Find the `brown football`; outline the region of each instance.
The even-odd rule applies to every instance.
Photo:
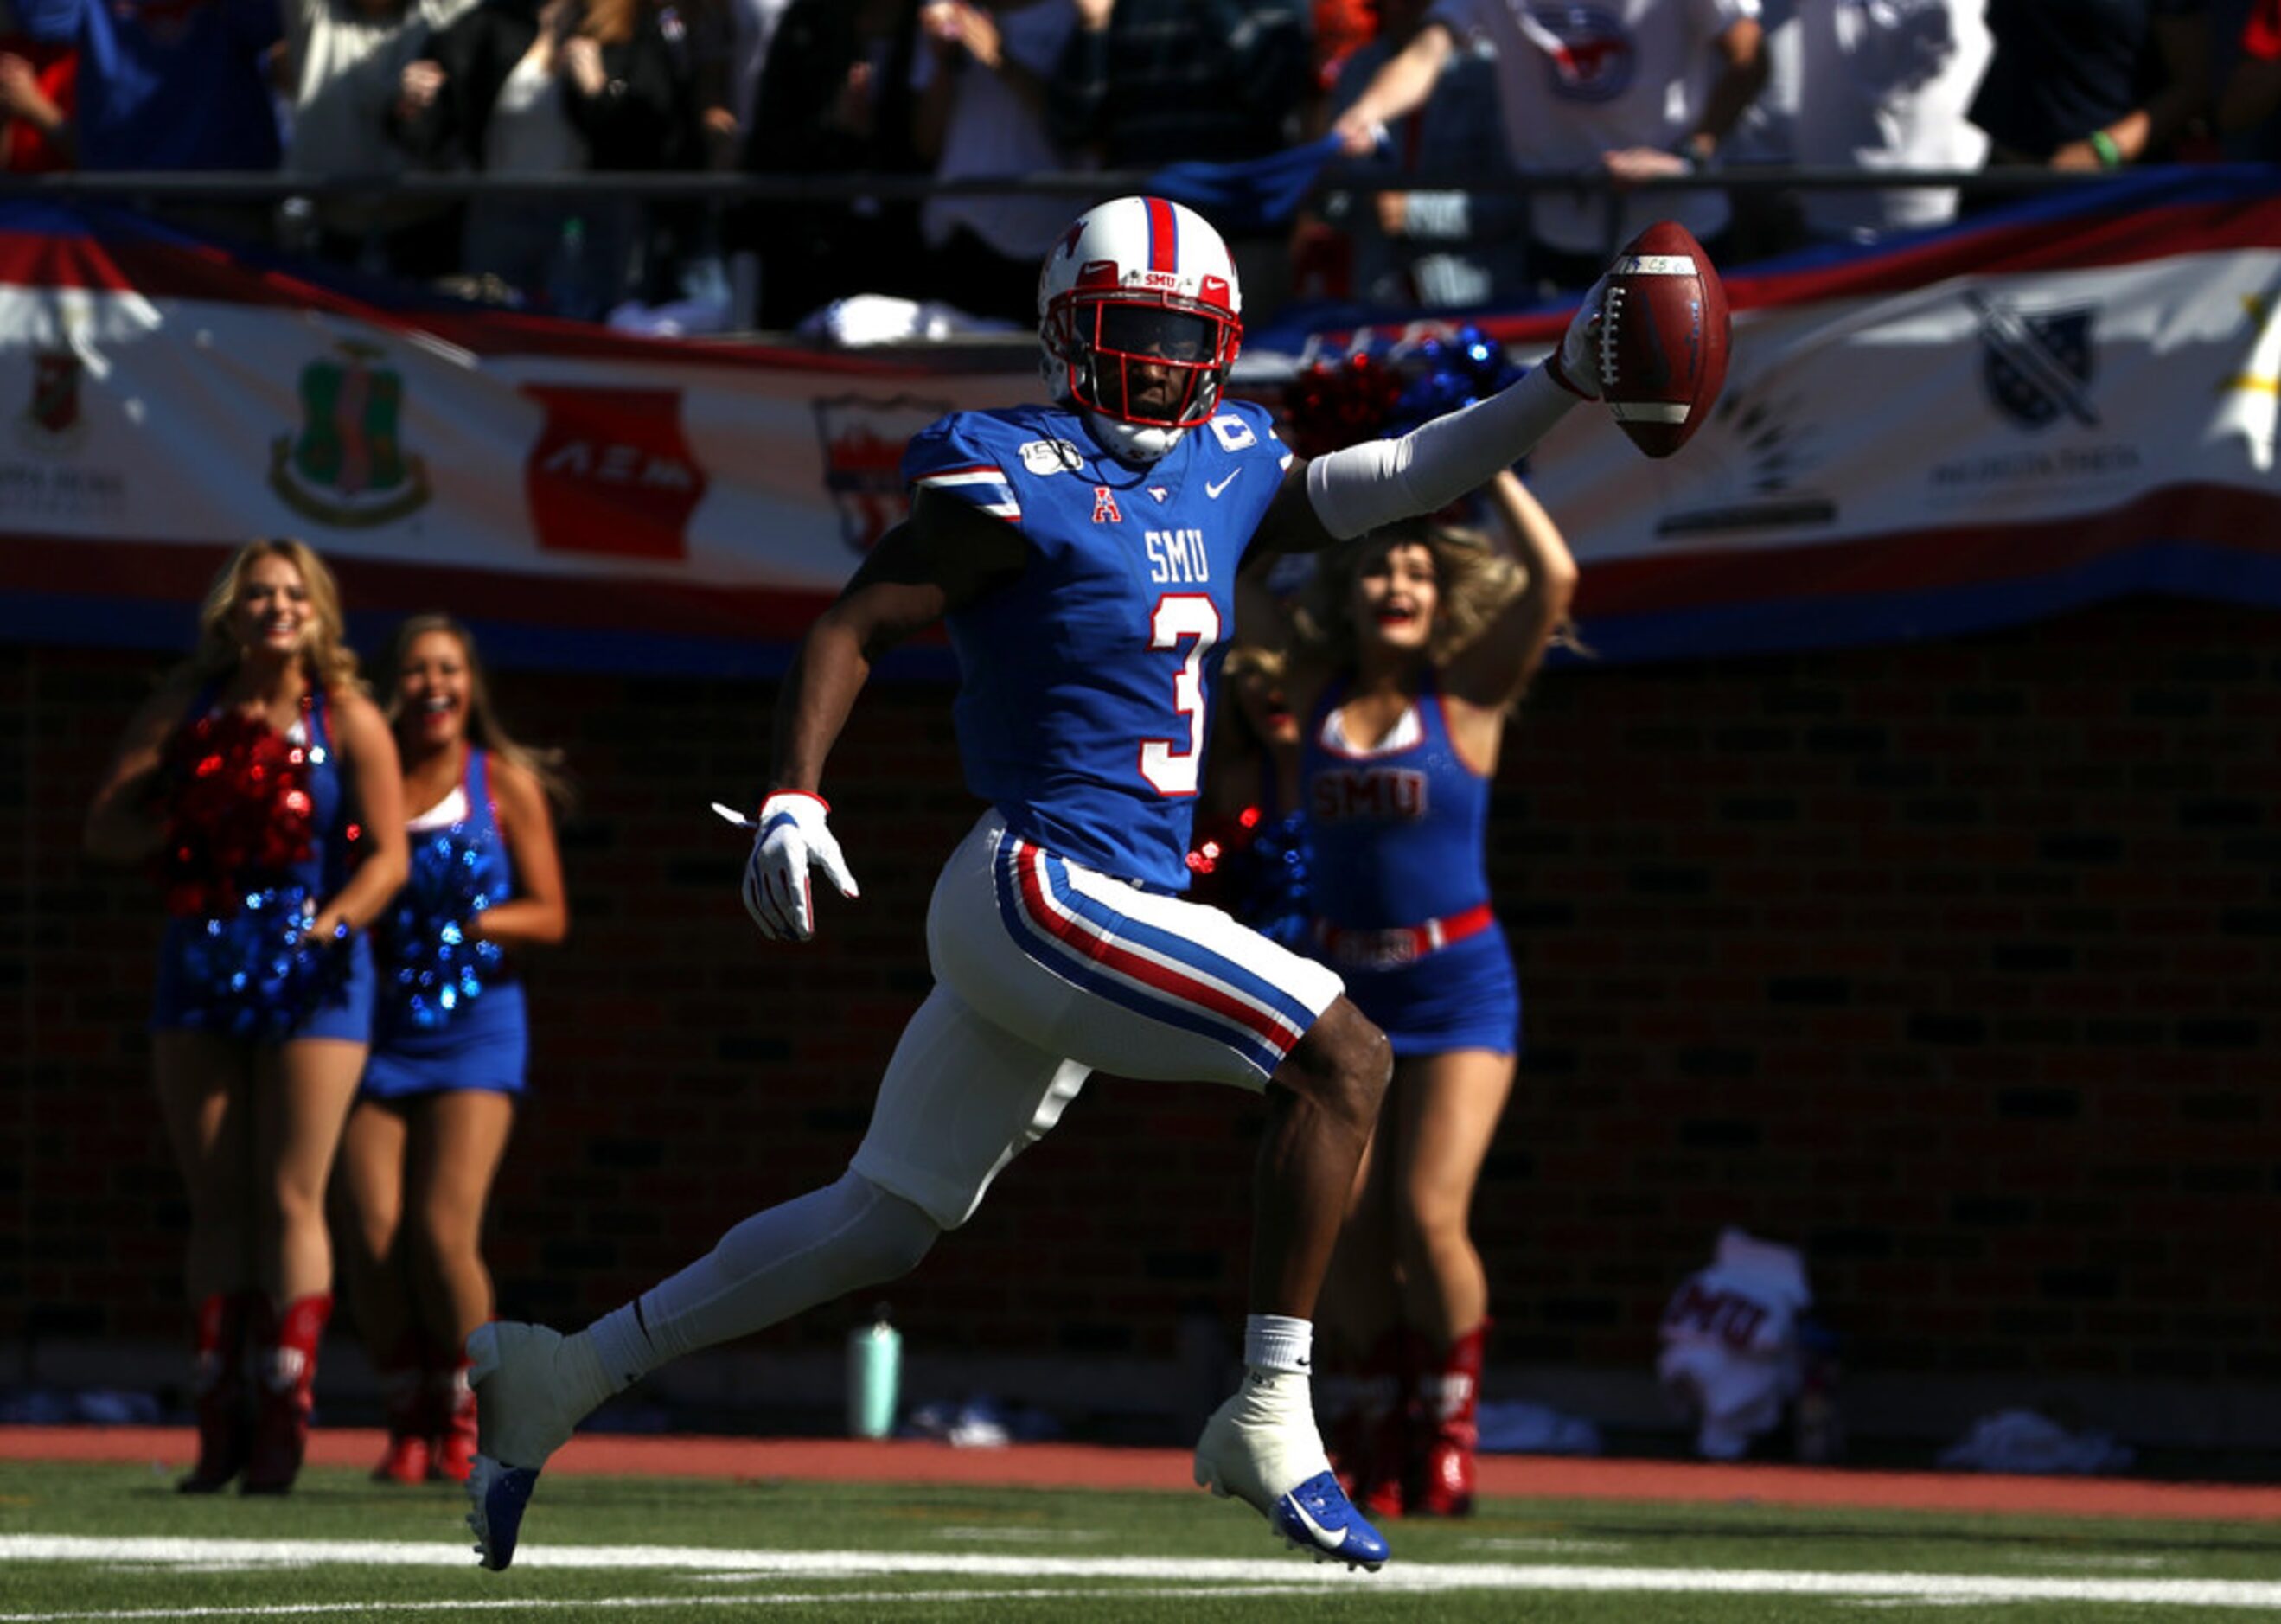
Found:
[[[1708,417],[1714,406],[1728,368],[1730,322],[1726,294],[1716,268],[1689,231],[1666,220],[1651,225],[1625,246],[1609,269],[1597,339],[1598,380],[1603,396],[1622,430],[1650,457],[1667,457],[1680,449]]]

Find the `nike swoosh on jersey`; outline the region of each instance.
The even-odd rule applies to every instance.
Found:
[[[1311,1517],[1295,1495],[1287,1497],[1287,1503],[1295,1517],[1308,1527],[1322,1549],[1335,1550],[1344,1545],[1350,1530],[1342,1528],[1334,1533]]]
[[[1208,481],[1205,487],[1208,498],[1215,500],[1221,492],[1243,470],[1239,467],[1216,483]]]

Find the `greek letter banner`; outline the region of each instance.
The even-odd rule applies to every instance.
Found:
[[[253,534],[301,534],[339,566],[361,638],[410,609],[445,607],[478,623],[494,658],[526,663],[725,673],[777,669],[800,629],[904,508],[897,465],[907,436],[943,411],[1036,398],[1033,350],[1020,341],[842,353],[640,339],[329,282],[94,208],[0,205],[0,636],[185,647],[192,607],[226,548]],[[2281,488],[2273,466],[2281,336],[2281,187],[2269,169],[2161,171],[2038,201],[1879,248],[1804,255],[1733,276],[1734,358],[1718,414],[1676,458],[1648,461],[1597,412],[1581,408],[1540,448],[1527,471],[1584,566],[1578,614],[1602,660],[1682,657],[1929,636],[2024,619],[2127,592],[2176,592],[2281,605]],[[1255,331],[1238,386],[1266,400],[1307,355],[1411,329],[1345,321]],[[1472,320],[1523,358],[1550,343],[1565,313],[1478,313]]]

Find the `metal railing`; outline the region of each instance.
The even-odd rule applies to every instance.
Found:
[[[1104,197],[1158,189],[1160,178],[1151,171],[1055,171],[944,179],[917,173],[577,172],[531,177],[433,172],[298,174],[289,172],[140,171],[0,175],[0,199],[78,201],[163,211],[169,205],[281,204],[303,199],[555,200],[601,198],[765,209],[769,205],[853,207],[866,200],[917,202],[934,197],[1021,195],[1069,197],[1076,206]],[[1620,186],[1597,167],[1479,170],[1449,167],[1391,174],[1384,166],[1333,160],[1311,184],[1300,206],[1335,195],[1441,189],[1527,195],[1550,192],[1599,197],[1604,204],[1607,253],[1618,248],[1626,197],[1711,189],[1749,195],[1942,188],[1972,197],[2001,197],[2123,183],[2151,171],[2064,172],[2025,165],[1972,170],[1836,167],[1742,164]]]
[[[1060,171],[939,180],[928,174],[881,172],[813,174],[736,172],[583,171],[540,176],[432,172],[300,174],[280,171],[74,171],[27,174],[0,172],[0,198],[34,197],[112,200],[145,197],[252,202],[295,197],[400,197],[457,200],[490,197],[556,197],[600,195],[730,204],[775,201],[823,203],[1023,194],[1097,198],[1156,189],[1156,174],[1150,171]],[[1737,165],[1712,171],[1656,178],[1628,189],[1767,191],[1953,188],[1968,194],[2016,194],[2075,186],[2094,186],[2145,171],[2068,172],[2027,166],[1962,170]],[[1535,169],[1488,172],[1445,168],[1388,174],[1380,169],[1328,166],[1310,194],[1455,189],[1527,194],[1550,190],[1621,194],[1621,189],[1597,169]]]

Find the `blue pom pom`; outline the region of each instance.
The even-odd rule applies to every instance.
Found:
[[[253,1042],[282,1040],[319,1008],[343,1001],[353,966],[347,946],[352,933],[343,924],[327,939],[313,938],[306,929],[318,901],[305,887],[295,885],[259,888],[243,893],[232,913],[200,920],[183,957],[185,1025]]]
[[[415,837],[412,847],[410,873],[388,916],[387,932],[392,967],[388,990],[398,1025],[415,1030],[434,1030],[446,1025],[478,1000],[499,972],[505,957],[499,945],[474,934],[469,927],[475,916],[506,898],[485,877],[497,848],[496,832],[460,823]]]
[[[1405,384],[1390,412],[1384,433],[1389,437],[1405,433],[1431,419],[1451,413],[1502,391],[1521,375],[1523,369],[1505,357],[1502,344],[1469,324],[1450,335],[1429,335],[1399,349],[1392,360]]]
[[[1263,823],[1240,857],[1237,870],[1231,878],[1235,901],[1230,910],[1266,937],[1287,947],[1300,948],[1309,925],[1309,854],[1303,814],[1293,813],[1272,823]]]

